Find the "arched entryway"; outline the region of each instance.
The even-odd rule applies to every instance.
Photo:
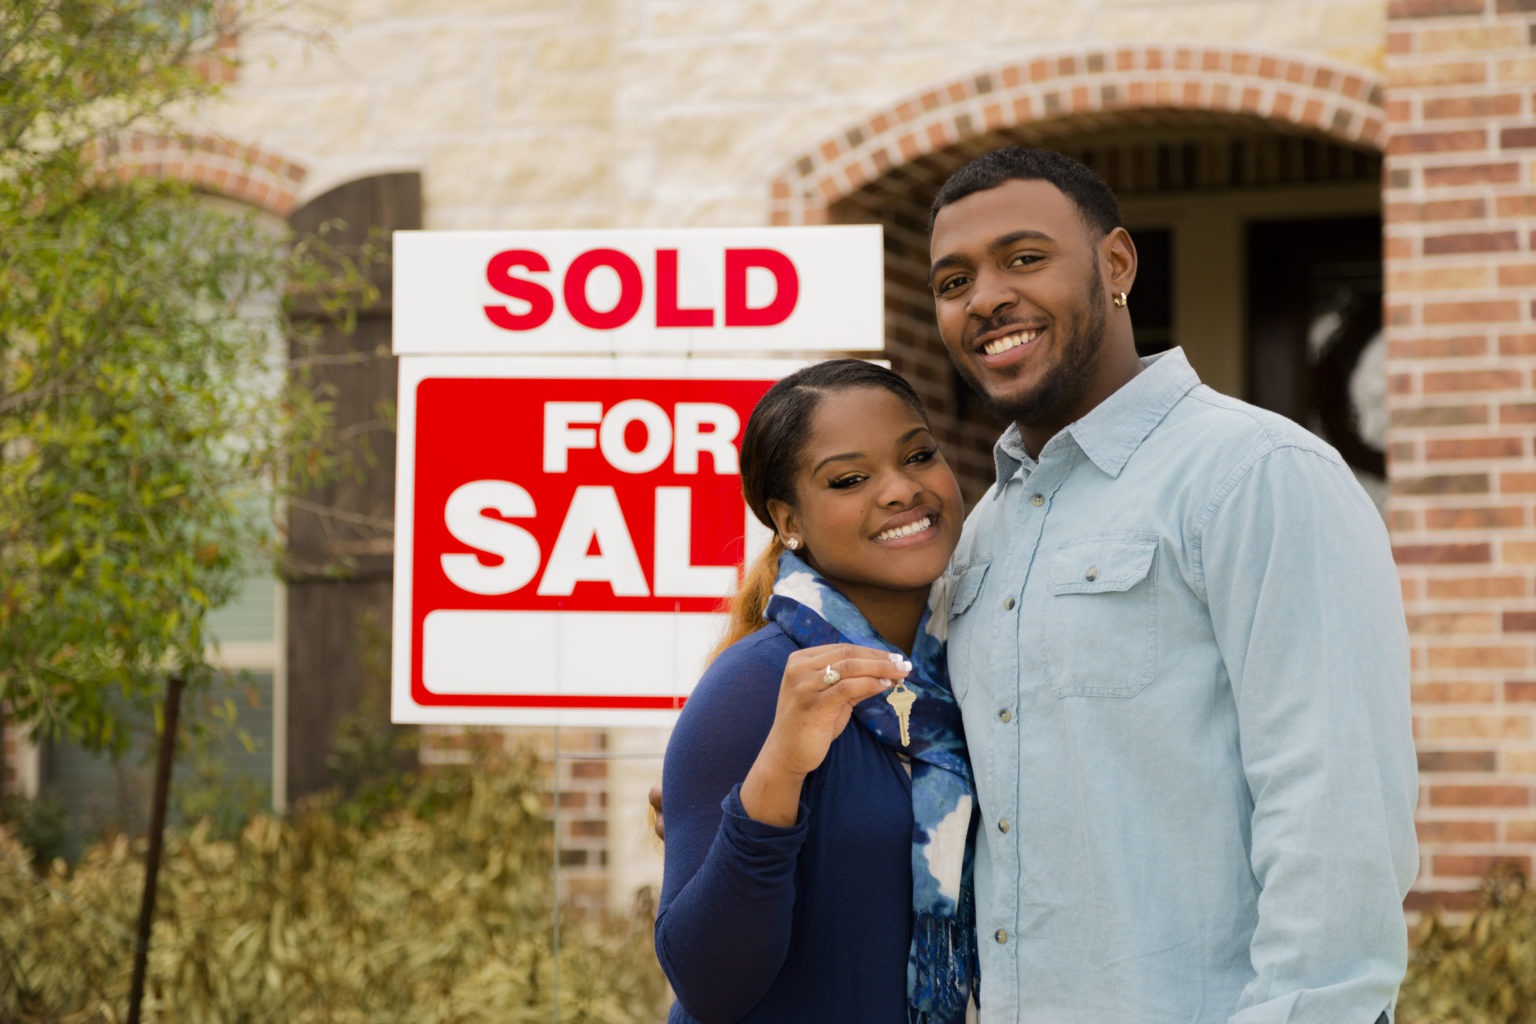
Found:
[[[798,155],[772,185],[772,217],[775,224],[881,223],[886,247],[887,356],[917,384],[947,439],[971,494],[985,484],[997,424],[951,373],[932,325],[932,304],[927,288],[927,206],[949,172],[981,151],[1008,144],[1042,145],[1069,153],[1096,168],[1116,191],[1142,256],[1133,308],[1139,343],[1146,352],[1182,344],[1207,382],[1305,421],[1353,455],[1365,477],[1380,474],[1379,441],[1369,436],[1382,373],[1376,363],[1381,309],[1380,188],[1383,117],[1379,82],[1355,69],[1316,60],[1228,48],[1143,47],[1043,55],[938,85],[880,111]]]

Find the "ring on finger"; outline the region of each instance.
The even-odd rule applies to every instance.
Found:
[[[822,674],[821,679],[824,686],[830,687],[837,684],[841,680],[841,675],[829,663]]]

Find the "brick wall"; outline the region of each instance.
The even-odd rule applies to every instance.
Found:
[[[1536,450],[1536,127],[1536,0],[1391,0],[1386,45],[1388,143],[1384,186],[1386,309],[1389,342],[1391,522],[1413,637],[1415,724],[1422,776],[1419,823],[1424,863],[1413,905],[1465,906],[1478,876],[1500,860],[1531,870],[1536,845]]]

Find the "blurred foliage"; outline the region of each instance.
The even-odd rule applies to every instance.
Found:
[[[1519,869],[1506,866],[1494,870],[1483,883],[1478,909],[1466,922],[1449,924],[1437,915],[1428,915],[1415,932],[1407,976],[1401,990],[1396,1019],[1399,1024],[1536,1024],[1536,895]]]
[[[0,801],[0,829],[4,830],[30,854],[35,865],[41,869],[63,854],[68,836],[68,821],[64,806],[56,797],[45,795],[34,798],[17,793],[7,793]]]
[[[181,183],[116,174],[112,155],[138,134],[175,136],[173,120],[218,95],[216,65],[229,59],[221,45],[253,14],[248,3],[213,0],[7,0],[0,22],[0,704],[9,718],[43,738],[65,735],[88,747],[121,753],[131,741],[124,716],[133,709],[153,716],[167,673],[180,673],[196,686],[210,678],[204,617],[228,598],[251,558],[268,556],[278,543],[274,524],[281,497],[336,469],[324,437],[329,405],[307,376],[305,359],[318,321],[287,315],[296,306],[342,323],[372,294],[361,265],[368,256],[338,251],[318,239],[293,239],[282,224],[217,204]]]
[[[602,917],[562,910],[557,957],[553,933],[551,828],[541,808],[539,767],[531,753],[513,752],[479,768],[429,771],[393,806],[360,823],[341,813],[335,798],[306,805],[288,822],[269,816],[254,817],[235,839],[219,840],[206,825],[168,835],[148,976],[145,1022],[244,1024],[477,1024],[481,1022],[650,1023],[665,1017],[666,987],[652,954],[650,910]],[[72,869],[59,862],[39,876],[22,846],[0,832],[0,1019],[24,1024],[59,1021],[99,1024],[117,1020],[126,996],[142,851],[123,837],[97,845]]]

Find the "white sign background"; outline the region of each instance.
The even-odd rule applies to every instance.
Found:
[[[394,234],[394,352],[399,355],[539,355],[689,353],[879,351],[884,349],[882,229],[876,225],[773,228],[458,232],[401,231]],[[766,326],[728,326],[726,302],[728,253],[780,253],[792,264],[798,291],[793,311],[784,321]],[[628,291],[640,304],[624,325],[600,330],[576,321],[565,304],[564,285],[571,263],[596,250],[617,250],[636,270]],[[535,285],[550,298],[548,320],[533,329],[511,330],[495,325],[486,307],[526,316],[530,304],[493,287],[491,276],[507,287],[507,276]],[[620,300],[621,282],[612,267],[600,265],[576,274],[591,308],[610,312]],[[746,305],[754,310],[770,307],[778,296],[772,271],[754,266],[745,271]],[[491,269],[497,255],[514,251],[537,253],[550,269]],[[713,326],[658,326],[658,320],[698,319],[708,312]],[[659,304],[693,313],[693,317],[659,313]]]

